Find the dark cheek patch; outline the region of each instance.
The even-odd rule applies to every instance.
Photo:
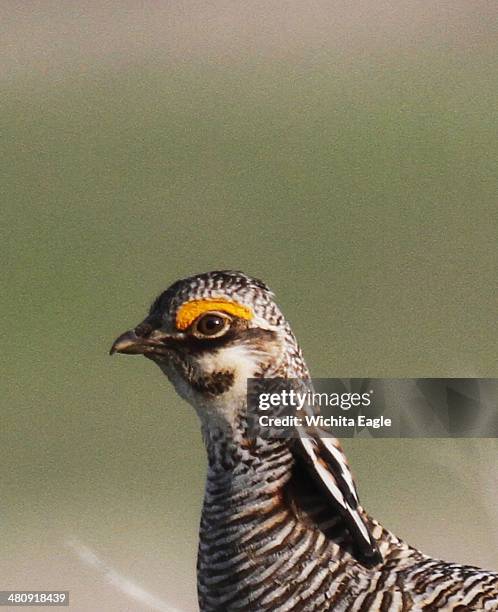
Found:
[[[234,381],[234,372],[226,370],[224,371],[215,372],[207,376],[201,376],[189,381],[193,388],[198,392],[215,396],[220,395],[230,389]]]
[[[233,386],[235,377],[234,370],[230,369],[223,370],[204,375],[198,373],[197,369],[190,365],[196,357],[203,354],[220,352],[226,347],[240,345],[249,347],[263,354],[270,351],[273,344],[277,338],[277,333],[271,330],[266,330],[258,328],[249,328],[246,321],[235,320],[233,326],[224,336],[211,340],[207,339],[203,340],[188,336],[176,342],[170,341],[168,348],[170,349],[167,356],[159,355],[154,353],[144,355],[157,362],[167,375],[173,366],[179,375],[198,393],[214,397],[225,393]],[[259,368],[264,371],[263,363]]]

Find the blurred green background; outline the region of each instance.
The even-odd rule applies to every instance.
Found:
[[[215,268],[237,268],[262,278],[273,288],[302,345],[314,376],[497,376],[496,272],[497,268],[498,49],[496,4],[483,1],[373,2],[189,2],[3,2],[1,11],[3,53],[0,61],[2,169],[3,382],[0,440],[0,572],[2,589],[71,589],[72,610],[166,610],[162,603],[139,601],[115,588],[116,577],[82,558],[84,545],[128,579],[180,610],[195,610],[195,552],[206,462],[194,412],[176,397],[157,368],[142,359],[109,359],[107,352],[114,336],[140,321],[152,299],[177,278]],[[402,538],[436,556],[498,569],[497,440],[348,440],[346,446],[366,508]]]

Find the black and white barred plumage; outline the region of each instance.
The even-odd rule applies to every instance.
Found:
[[[113,346],[113,352],[143,354],[158,364],[180,393],[199,413],[208,457],[208,470],[200,530],[198,565],[198,590],[200,611],[364,611],[498,610],[498,573],[432,559],[404,543],[368,516],[359,504],[356,489],[344,454],[337,440],[321,438],[311,430],[293,440],[268,440],[248,435],[246,416],[246,382],[248,377],[306,379],[310,376],[292,331],[274,301],[272,294],[263,283],[238,272],[211,272],[178,281],[156,299],[147,318],[134,330],[121,335]]]

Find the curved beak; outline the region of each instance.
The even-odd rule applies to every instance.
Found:
[[[137,336],[134,330],[129,330],[119,336],[113,343],[109,353],[111,356],[115,353],[134,354],[143,354],[143,342],[144,338]]]
[[[112,355],[115,353],[130,354],[143,354],[155,352],[161,352],[161,349],[167,349],[167,341],[173,338],[169,335],[159,330],[154,330],[148,336],[137,335],[136,330],[129,330],[119,336],[113,343],[109,354]]]

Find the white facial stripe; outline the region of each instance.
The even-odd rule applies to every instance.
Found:
[[[235,371],[237,377],[243,374],[248,378],[254,376],[257,364],[255,357],[250,348],[243,345],[235,345],[221,348],[212,352],[208,352],[201,355],[197,358],[197,363],[200,371],[205,375],[225,370]]]

